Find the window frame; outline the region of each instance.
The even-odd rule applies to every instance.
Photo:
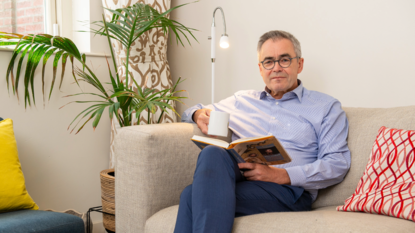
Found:
[[[90,20],[92,16],[91,10],[96,8],[98,4],[102,7],[101,3],[89,0],[44,0],[44,33],[54,35],[53,30],[53,24],[58,24],[58,32],[57,36],[65,37],[70,39],[77,45],[81,52],[91,56],[103,56],[110,53],[110,49],[107,46],[107,42],[106,38],[94,38],[94,46],[92,46],[92,38],[89,33],[85,33],[80,37],[79,33],[75,30],[88,30],[80,28],[78,21],[87,18]],[[79,15],[73,15],[73,7],[79,7],[81,3],[84,4],[88,4],[87,8],[88,13],[83,15],[81,19],[78,19]],[[15,46],[9,46],[5,47],[1,47],[0,51],[11,51],[15,49]],[[105,48],[101,50],[103,44]],[[100,48],[98,52],[97,48]]]
[[[53,35],[53,25],[58,23],[58,36],[65,37],[72,39],[72,0],[44,0],[45,6],[45,25],[46,23],[45,29],[46,29],[45,33]]]

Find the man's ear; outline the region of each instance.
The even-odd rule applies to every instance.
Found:
[[[297,72],[297,74],[301,73],[303,69],[304,62],[304,58],[300,58],[299,60],[299,64]]]

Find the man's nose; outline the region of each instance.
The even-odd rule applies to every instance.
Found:
[[[280,66],[279,62],[275,62],[274,68],[271,70],[274,72],[280,72],[284,69]]]

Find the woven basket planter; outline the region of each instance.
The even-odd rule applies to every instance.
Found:
[[[101,197],[102,203],[103,219],[103,223],[104,227],[107,231],[108,232],[115,232],[115,174],[114,169],[108,169],[101,171],[100,175],[101,183]]]

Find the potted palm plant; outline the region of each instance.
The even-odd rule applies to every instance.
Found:
[[[67,61],[71,62],[72,75],[77,85],[82,81],[92,85],[97,91],[93,93],[87,93],[81,92],[67,96],[85,96],[97,98],[100,100],[91,100],[73,101],[69,103],[85,103],[90,105],[78,114],[70,124],[68,129],[72,127],[71,132],[76,129],[76,133],[80,132],[88,122],[92,120],[92,127],[95,129],[99,123],[104,110],[108,109],[111,121],[114,117],[121,127],[129,126],[140,123],[140,115],[144,110],[148,111],[148,124],[150,124],[150,114],[155,114],[158,108],[164,114],[169,109],[176,113],[170,101],[177,102],[186,97],[174,96],[180,91],[176,90],[177,84],[181,81],[180,79],[170,88],[163,90],[141,87],[137,83],[135,79],[129,75],[129,52],[134,42],[147,31],[157,28],[166,34],[170,31],[176,35],[176,42],[184,46],[181,36],[185,37],[186,41],[190,44],[187,34],[196,39],[192,33],[195,29],[189,28],[176,21],[170,19],[166,16],[172,11],[187,4],[180,5],[161,13],[150,6],[142,3],[137,3],[129,7],[120,8],[115,10],[105,9],[111,13],[112,17],[110,21],[106,21],[104,17],[101,21],[92,22],[91,32],[106,37],[111,50],[111,58],[116,69],[115,58],[110,39],[116,40],[126,48],[127,54],[125,65],[125,79],[121,81],[118,72],[112,72],[107,59],[110,81],[110,89],[97,77],[87,64],[85,54],[81,54],[77,47],[70,39],[46,34],[31,35],[23,35],[5,32],[0,32],[0,46],[15,46],[6,74],[7,88],[12,88],[14,94],[19,98],[19,90],[23,92],[25,107],[36,104],[34,84],[35,72],[40,63],[42,67],[42,83],[43,103],[47,94],[50,98],[53,91],[57,77],[58,62],[61,61],[62,71],[59,88],[61,88]],[[49,93],[45,93],[45,65],[54,53],[53,74]],[[108,182],[108,174],[115,175],[110,171],[104,170],[101,174],[101,180]],[[113,208],[108,204],[108,200],[103,200],[109,208],[102,211],[113,212]],[[115,231],[114,224],[107,222],[107,226],[113,226],[107,231]],[[27,59],[26,67],[22,67],[24,59]],[[136,92],[132,89],[131,83],[135,84]],[[75,66],[75,60],[80,63],[80,67]],[[110,221],[115,221],[115,218],[106,218]],[[161,114],[157,123],[163,118]],[[106,193],[101,196],[108,196]],[[24,85],[19,85],[22,81]]]
[[[108,9],[113,15],[111,21],[107,22],[103,15],[103,20],[91,22],[97,28],[91,28],[91,32],[106,37],[111,48],[110,38],[116,40],[126,48],[127,54],[125,65],[125,80],[121,81],[118,72],[112,72],[108,62],[108,66],[111,89],[107,90],[104,84],[87,65],[85,54],[81,54],[76,46],[70,39],[46,34],[30,35],[23,35],[5,32],[0,32],[0,46],[16,45],[6,73],[7,88],[12,87],[13,93],[19,98],[19,85],[23,73],[24,102],[26,106],[36,105],[34,84],[35,72],[38,66],[42,64],[42,91],[45,100],[44,82],[46,62],[54,55],[53,64],[53,73],[49,96],[49,100],[54,89],[57,76],[58,64],[61,60],[62,72],[59,88],[61,87],[65,69],[68,59],[72,64],[72,75],[77,86],[81,80],[91,85],[96,89],[98,93],[76,93],[68,96],[77,96],[81,95],[99,97],[100,100],[73,101],[69,103],[87,103],[92,104],[77,115],[70,124],[73,131],[80,122],[84,121],[78,128],[76,133],[80,132],[89,121],[93,120],[92,125],[95,130],[105,109],[108,109],[111,120],[114,116],[121,127],[133,125],[134,121],[140,121],[139,116],[143,110],[148,110],[148,114],[154,114],[159,107],[164,112],[169,109],[178,114],[168,102],[177,101],[185,97],[173,96],[180,91],[175,90],[180,79],[170,88],[159,91],[149,88],[143,88],[138,85],[135,79],[129,75],[129,54],[132,44],[146,32],[155,28],[160,28],[165,35],[170,31],[176,35],[176,42],[184,46],[181,34],[190,43],[187,33],[197,41],[192,33],[195,29],[189,28],[176,21],[165,17],[172,11],[187,4],[180,5],[161,13],[150,6],[142,3],[137,3],[131,6],[114,10]],[[111,55],[114,67],[117,67],[113,50],[111,49]],[[134,83],[138,91],[133,90],[130,83]],[[81,64],[81,68],[74,65],[75,60]],[[27,57],[27,65],[23,68],[23,61]],[[15,74],[15,66],[17,66]],[[73,125],[78,120],[77,124]]]

